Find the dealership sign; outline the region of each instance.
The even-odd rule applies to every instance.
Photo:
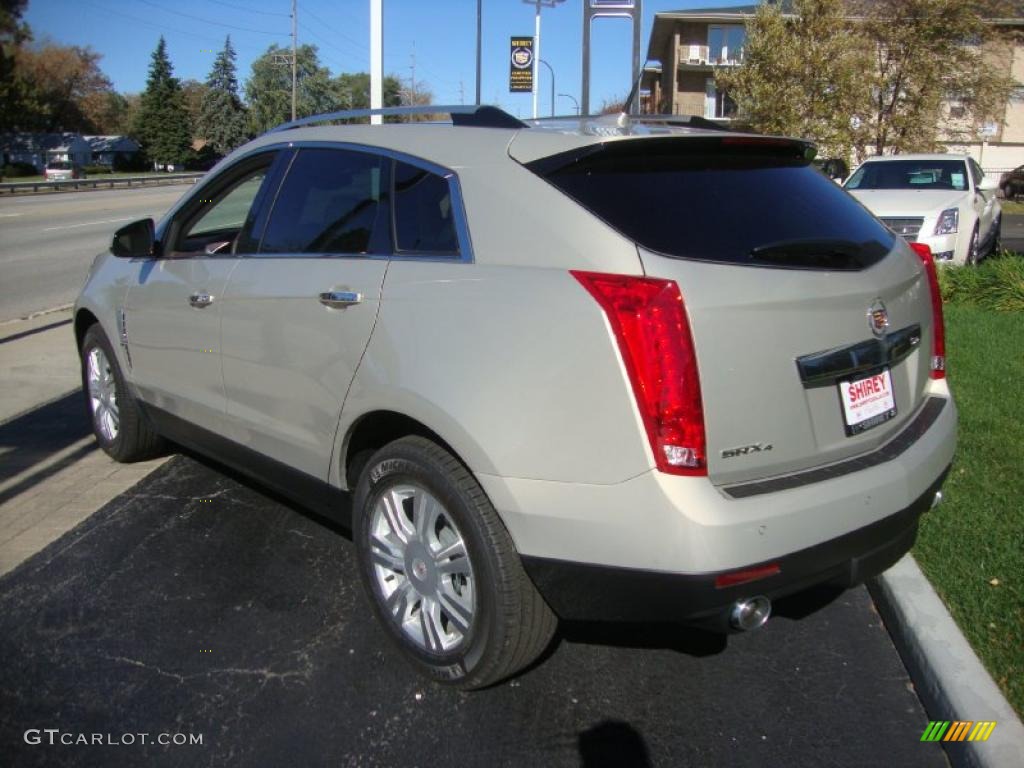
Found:
[[[533,88],[534,66],[534,56],[533,49],[534,41],[532,37],[512,36],[510,43],[510,73],[509,88],[510,92],[531,92]]]

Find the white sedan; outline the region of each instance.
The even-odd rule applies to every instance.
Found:
[[[982,255],[1000,251],[1001,206],[996,197],[997,179],[986,176],[976,161],[969,156],[950,154],[910,154],[874,157],[864,162],[850,177],[843,187],[895,232],[911,242],[925,243],[930,247],[936,261],[975,265]]]

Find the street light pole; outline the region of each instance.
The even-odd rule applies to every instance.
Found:
[[[579,115],[580,113],[580,107],[579,103],[575,97],[569,94],[561,93],[557,95],[561,97],[570,98],[574,102],[574,106],[576,114]]]
[[[551,116],[555,117],[555,92],[556,88],[555,83],[555,74],[553,69],[547,61],[537,58],[539,62],[548,68],[551,78]]]
[[[540,33],[541,25],[541,6],[553,8],[559,3],[565,0],[522,0],[524,2],[535,6],[535,30],[533,56],[534,56],[534,62],[539,61],[541,53]],[[538,116],[538,105],[539,85],[538,68],[535,63],[533,64],[533,117],[535,120]]]

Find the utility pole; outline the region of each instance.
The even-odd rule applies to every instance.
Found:
[[[476,77],[475,102],[478,107],[481,103],[481,80],[482,58],[482,0],[477,0],[477,22],[476,33],[477,37],[476,54]]]
[[[370,109],[380,109],[383,105],[383,58],[382,54],[383,42],[383,27],[382,0],[370,0]],[[382,124],[383,120],[381,115],[371,115],[370,124]]]
[[[292,70],[291,103],[291,120],[296,121],[297,91],[297,0],[292,0],[292,54],[291,58]]]

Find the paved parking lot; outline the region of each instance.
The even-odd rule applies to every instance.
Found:
[[[945,766],[942,748],[918,741],[928,719],[864,588],[779,605],[781,615],[760,632],[728,639],[663,627],[566,626],[545,660],[519,678],[472,695],[442,689],[419,679],[391,647],[373,621],[358,584],[351,545],[342,533],[214,466],[180,455],[0,581],[0,740],[7,765],[523,765],[564,766],[636,765]],[[119,745],[25,744],[25,730],[46,728],[123,742]],[[123,734],[202,734],[202,745],[160,746]]]

